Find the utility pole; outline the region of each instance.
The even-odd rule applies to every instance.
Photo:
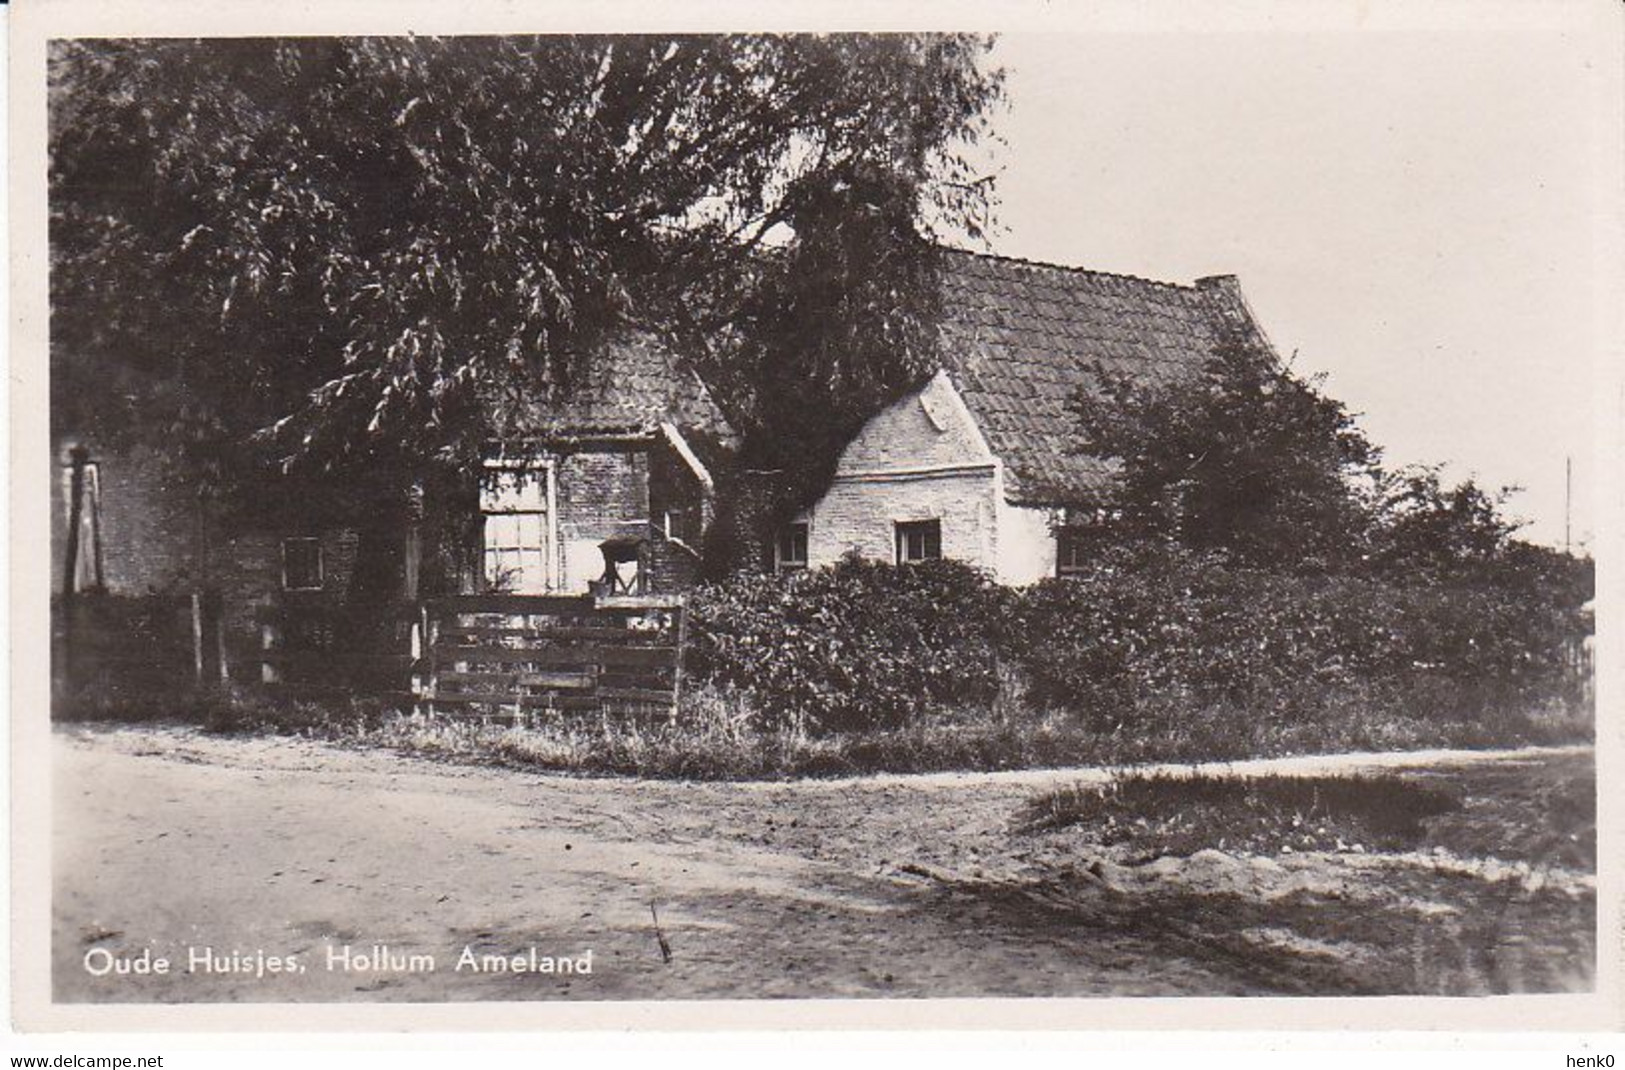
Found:
[[[1571,513],[1572,491],[1572,455],[1567,455],[1565,461],[1565,553],[1571,553]]]

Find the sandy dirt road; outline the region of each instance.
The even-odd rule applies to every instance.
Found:
[[[733,785],[576,778],[436,763],[291,739],[222,739],[181,728],[67,729],[53,736],[53,988],[58,1001],[482,1000],[928,996],[1235,994],[1297,990],[1245,960],[1154,931],[1070,923],[957,891],[932,873],[996,882],[1015,879],[1057,847],[1009,835],[1010,821],[1042,777],[888,777],[839,782]],[[463,952],[486,955],[592,958],[590,975],[458,969]],[[169,973],[91,972],[141,959],[169,959]],[[292,968],[259,976],[257,962],[268,955]],[[1429,762],[1517,760],[1483,754]],[[1072,771],[1045,775],[1058,783],[1092,775]],[[233,955],[243,971],[213,968]]]

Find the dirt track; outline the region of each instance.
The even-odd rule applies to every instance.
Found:
[[[1339,988],[1213,948],[1180,929],[1057,912],[1025,896],[1002,896],[1036,865],[1067,865],[1065,844],[1010,835],[1008,824],[1037,781],[1031,776],[884,778],[831,783],[737,785],[582,779],[440,764],[287,739],[219,739],[182,729],[66,730],[54,737],[54,988],[62,1001],[220,1001],[702,998],[1011,995],[1251,994]],[[465,946],[476,955],[593,956],[590,976],[454,970]],[[256,952],[295,959],[296,971],[265,975],[187,972],[189,948],[253,958]],[[353,959],[385,944],[393,955],[433,955],[434,970],[373,972],[327,967],[347,944]],[[91,949],[127,958],[146,950],[172,960],[170,974],[91,976],[84,963]]]

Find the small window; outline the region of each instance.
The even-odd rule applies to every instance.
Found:
[[[283,587],[289,590],[303,590],[320,589],[323,585],[323,564],[321,544],[317,537],[285,538],[282,543],[283,563]]]
[[[941,558],[941,520],[897,523],[896,530],[897,563],[902,564]]]
[[[778,570],[802,569],[808,567],[808,549],[810,525],[806,522],[796,522],[787,525],[782,529],[776,541],[775,550],[775,565]]]
[[[664,533],[669,538],[678,540],[692,547],[697,547],[701,540],[701,513],[698,505],[679,508],[671,508],[664,511],[663,524]]]
[[[1057,575],[1064,576],[1079,573],[1087,568],[1090,557],[1090,544],[1095,541],[1089,531],[1072,528],[1063,528],[1056,533],[1057,551]]]

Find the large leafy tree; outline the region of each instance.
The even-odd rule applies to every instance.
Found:
[[[1200,368],[1181,378],[1155,381],[1095,366],[1096,383],[1072,400],[1079,422],[1078,449],[1115,465],[1115,504],[1122,517],[1120,533],[1132,541],[1220,552],[1235,564],[1291,572],[1348,571],[1391,582],[1484,584],[1526,592],[1573,610],[1593,596],[1592,561],[1515,538],[1521,524],[1505,512],[1515,488],[1487,489],[1472,478],[1448,484],[1439,465],[1415,465],[1389,470],[1346,406],[1322,392],[1320,379],[1301,379],[1254,335],[1226,334]],[[1565,626],[1578,626],[1572,613]]]
[[[1377,568],[1388,572],[1449,574],[1475,570],[1500,560],[1514,544],[1519,523],[1507,517],[1505,507],[1516,488],[1486,489],[1470,478],[1453,485],[1445,483],[1440,465],[1414,465],[1391,474],[1384,478],[1380,512],[1374,531],[1372,561]]]
[[[51,59],[52,406],[60,426],[160,437],[219,487],[253,485],[265,463],[293,473],[463,471],[533,405],[564,397],[608,341],[629,328],[662,332],[730,387],[722,398],[760,459],[823,471],[830,446],[786,451],[783,442],[814,427],[847,428],[916,379],[934,361],[932,239],[945,230],[980,236],[993,196],[967,159],[1000,95],[1000,74],[986,67],[987,39],[964,35],[732,36],[704,37],[526,37],[76,41],[58,44]]]
[[[1465,583],[1488,581],[1505,588],[1533,593],[1570,612],[1594,597],[1594,563],[1589,556],[1535,544],[1516,537],[1522,522],[1508,515],[1506,506],[1518,488],[1487,489],[1472,478],[1447,484],[1440,465],[1414,465],[1385,476],[1370,540],[1369,568],[1382,576],[1414,582],[1425,580]],[[1562,621],[1564,627],[1589,626],[1589,622],[1572,613]]]
[[[1318,382],[1297,377],[1259,339],[1230,332],[1218,340],[1205,364],[1188,376],[1172,381],[1149,381],[1096,366],[1096,388],[1079,393],[1072,404],[1079,417],[1080,450],[1118,465],[1117,504],[1130,534],[1172,541],[1197,549],[1223,550],[1245,564],[1337,567],[1364,554],[1383,480],[1379,450],[1367,439],[1345,406],[1321,392]]]

